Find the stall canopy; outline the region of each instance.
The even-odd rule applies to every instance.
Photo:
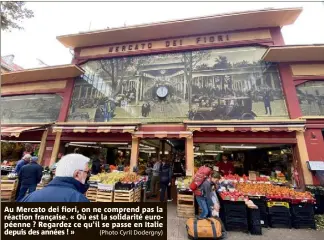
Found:
[[[192,132],[188,131],[173,131],[175,132],[169,131],[155,131],[149,132],[139,131],[133,134],[135,137],[144,138],[182,138],[192,137]]]
[[[33,126],[1,126],[1,136],[14,137],[18,138],[19,137],[21,133],[25,132],[34,131],[39,131],[44,130],[46,129],[46,125],[35,125]]]
[[[316,45],[303,45],[281,46],[275,46],[269,47],[269,48],[265,53],[262,58],[262,60],[270,62],[297,62],[320,61],[324,61],[324,44],[320,44]]]
[[[63,124],[58,124],[52,127],[54,133],[55,132],[76,133],[132,133],[136,131],[137,127],[137,123],[118,125],[113,125],[115,124],[107,125],[100,124],[92,125],[91,124],[85,125],[69,125],[62,123]]]
[[[55,66],[40,68],[24,70],[12,72],[1,74],[1,85],[12,84],[23,83],[27,81],[30,82],[42,81],[47,80],[53,80],[70,78],[74,78],[79,76],[83,74],[84,72],[82,69],[75,65],[69,65],[71,64],[67,65],[63,65]]]
[[[188,130],[193,132],[195,131],[202,132],[207,131],[212,132],[216,131],[223,132],[227,131],[232,132],[295,132],[293,131],[303,132],[305,129],[305,120],[297,120],[295,121],[289,120],[273,121],[259,122],[252,120],[254,121],[227,121],[229,122],[223,121],[224,122],[216,121],[185,121]]]

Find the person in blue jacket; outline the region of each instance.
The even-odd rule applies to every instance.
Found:
[[[31,158],[31,155],[29,154],[25,154],[22,159],[18,161],[14,170],[14,172],[18,175],[19,175],[21,168],[30,162]]]
[[[88,177],[89,169],[88,164],[90,159],[80,154],[68,154],[61,158],[57,165],[55,178],[45,187],[30,194],[21,200],[21,202],[90,202],[83,194],[88,190],[89,185],[85,183]]]
[[[20,171],[18,176],[21,183],[21,185],[18,196],[17,201],[19,201],[24,197],[27,192],[27,190],[29,194],[35,191],[38,183],[41,181],[43,168],[37,163],[38,159],[37,157],[32,157],[30,163],[26,165],[23,166]]]

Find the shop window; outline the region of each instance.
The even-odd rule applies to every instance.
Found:
[[[3,124],[14,123],[45,123],[57,121],[60,111],[62,101],[62,97],[58,95],[54,94],[37,94],[33,95],[25,95],[15,96],[1,97],[1,121]]]
[[[323,116],[324,114],[324,80],[322,81],[309,81],[305,83],[298,85],[296,88],[297,93],[301,109],[304,116]]]
[[[281,117],[288,118],[286,106],[281,86],[281,82],[276,65],[262,62],[261,58],[267,49],[262,47],[244,47],[240,48],[215,49],[199,51],[191,51],[178,53],[150,55],[135,57],[122,57],[89,61],[82,66],[86,72],[84,76],[76,81],[68,121],[104,122],[111,121],[172,122],[181,122],[187,119],[199,120],[230,119],[251,120],[261,118]]]

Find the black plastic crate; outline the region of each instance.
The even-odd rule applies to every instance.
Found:
[[[226,223],[224,224],[227,231],[242,231],[247,232],[249,231],[247,222],[246,224],[244,223]]]
[[[290,219],[275,219],[269,218],[269,226],[272,228],[292,228],[292,224]]]
[[[316,201],[316,205],[314,206],[315,210],[315,213],[318,214],[324,214],[324,195],[317,195],[316,193],[315,197]]]
[[[125,183],[117,182],[115,185],[115,190],[127,190],[127,191],[132,189],[136,186],[135,185],[134,183]]]
[[[295,216],[313,216],[314,214],[314,204],[306,203],[302,203],[300,204],[291,204],[290,207],[291,214]]]
[[[250,225],[249,228],[249,232],[253,235],[262,235],[262,227],[259,225]]]
[[[309,228],[312,229],[316,229],[316,225],[315,221],[311,222],[312,221],[297,221],[299,222],[293,221],[292,223],[292,227],[298,229],[305,229]]]
[[[247,218],[239,218],[235,217],[237,218],[231,217],[226,217],[225,219],[225,223],[240,223],[247,224],[248,222]]]
[[[268,218],[269,222],[274,221],[289,221],[287,220],[291,221],[291,217],[289,216],[284,216],[272,215],[268,215]]]

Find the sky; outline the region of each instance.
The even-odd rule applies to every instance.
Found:
[[[69,49],[64,47],[56,38],[57,36],[75,33],[82,31],[97,30],[109,27],[122,27],[120,26],[171,20],[224,13],[269,8],[303,7],[303,11],[295,23],[289,26],[285,26],[282,31],[286,45],[297,44],[324,44],[324,2],[271,2],[28,2],[25,6],[34,11],[35,18],[25,20],[22,24],[24,30],[14,30],[10,32],[1,31],[1,56],[14,54],[15,58],[14,62],[24,68],[29,68],[42,67],[37,60],[38,58],[50,66],[71,63],[72,55]]]

